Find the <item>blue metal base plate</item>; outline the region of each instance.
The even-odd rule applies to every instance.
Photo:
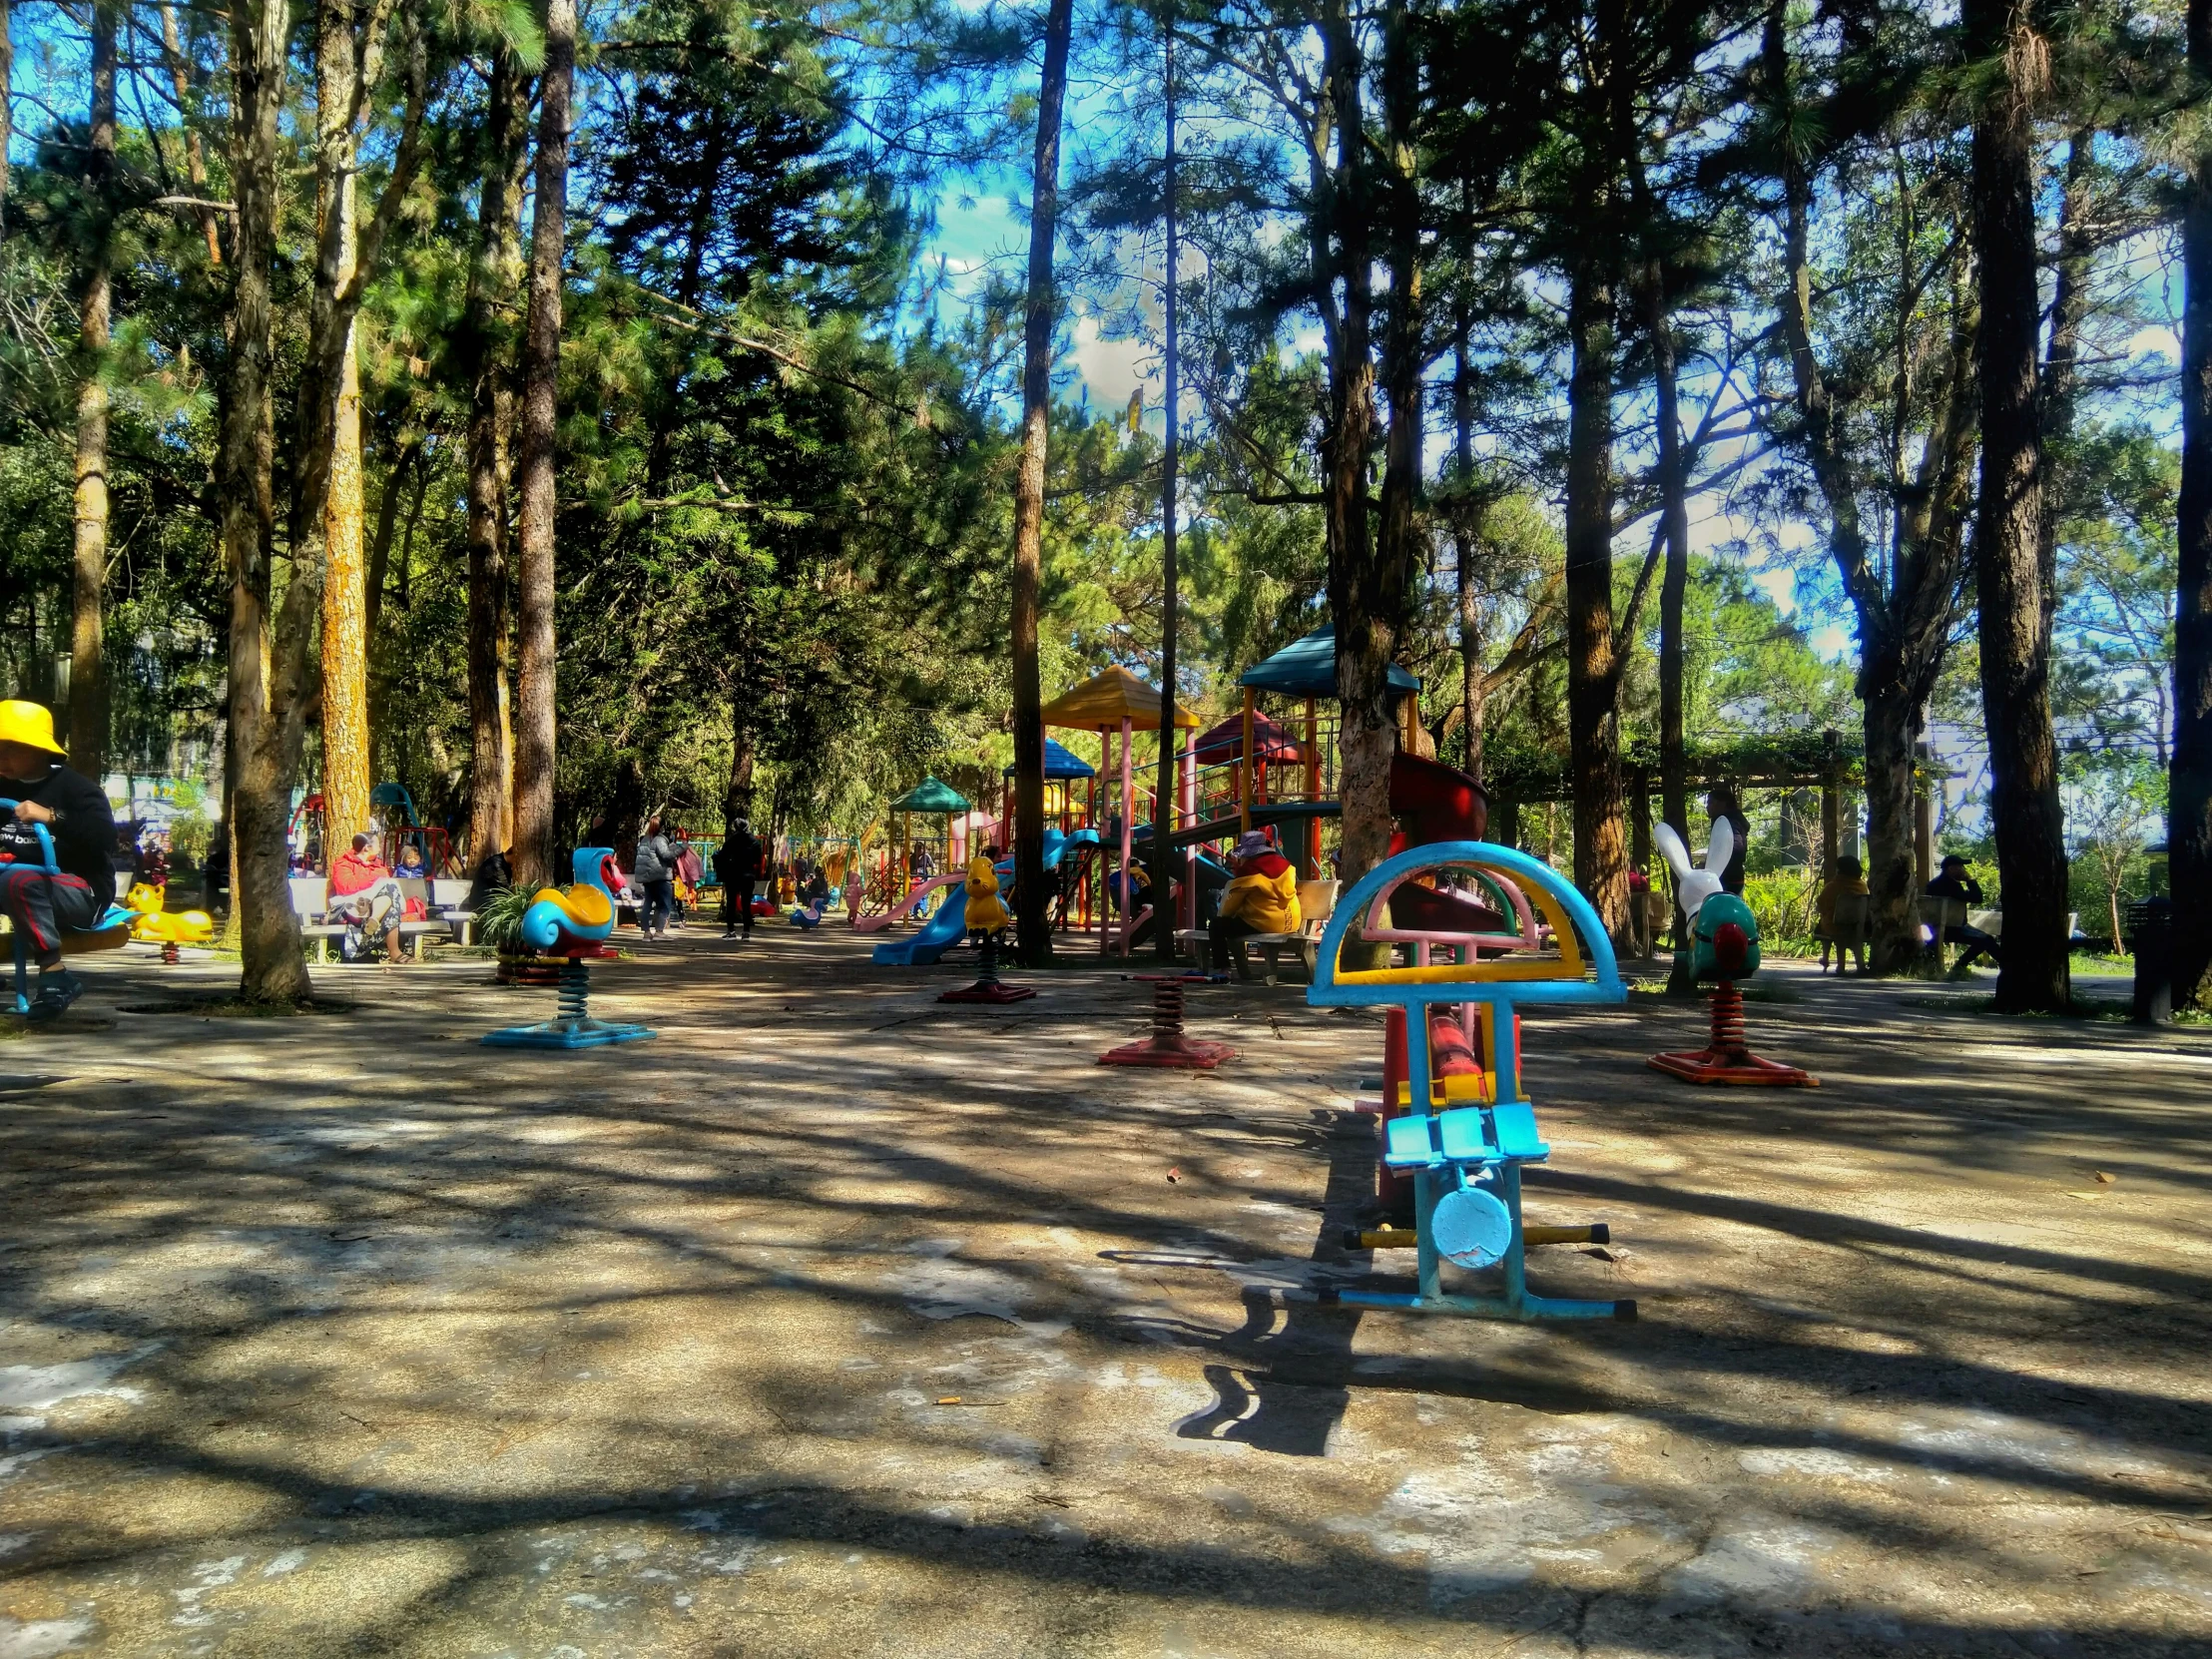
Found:
[[[578,1020],[553,1020],[532,1025],[505,1028],[488,1033],[481,1039],[485,1045],[570,1050],[652,1039],[659,1033],[639,1024],[600,1021],[591,1017]]]

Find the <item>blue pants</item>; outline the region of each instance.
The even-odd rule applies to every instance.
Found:
[[[34,958],[42,969],[59,964],[61,932],[90,929],[104,908],[91,886],[75,875],[12,864],[0,866],[0,911],[9,917],[13,926],[26,932]]]

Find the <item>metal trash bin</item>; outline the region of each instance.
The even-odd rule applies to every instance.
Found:
[[[2172,901],[2164,896],[2155,896],[2129,905],[2127,913],[2129,944],[2135,963],[2131,1017],[2137,1023],[2170,1023],[2172,1019]]]

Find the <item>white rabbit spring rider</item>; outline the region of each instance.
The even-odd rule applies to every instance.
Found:
[[[1660,1053],[1649,1058],[1648,1066],[1692,1082],[1761,1086],[1818,1086],[1818,1080],[1802,1069],[1759,1057],[1746,1047],[1742,994],[1737,983],[1760,967],[1759,929],[1753,912],[1740,896],[1722,891],[1722,876],[1734,849],[1733,830],[1726,819],[1714,820],[1705,868],[1695,868],[1680,833],[1664,823],[1655,827],[1655,837],[1674,874],[1677,902],[1687,926],[1695,981],[1712,984],[1709,1046],[1701,1051]]]

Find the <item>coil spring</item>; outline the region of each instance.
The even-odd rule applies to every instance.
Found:
[[[1184,1035],[1185,987],[1180,979],[1163,979],[1154,981],[1152,1027],[1155,1038],[1180,1038]]]
[[[1742,993],[1734,981],[1724,981],[1716,987],[1711,996],[1711,1020],[1710,1045],[1713,1051],[1725,1054],[1743,1053],[1746,1048],[1745,1018]]]
[[[588,1018],[589,971],[582,959],[571,957],[563,968],[559,985],[556,1016],[561,1022],[580,1022]]]

